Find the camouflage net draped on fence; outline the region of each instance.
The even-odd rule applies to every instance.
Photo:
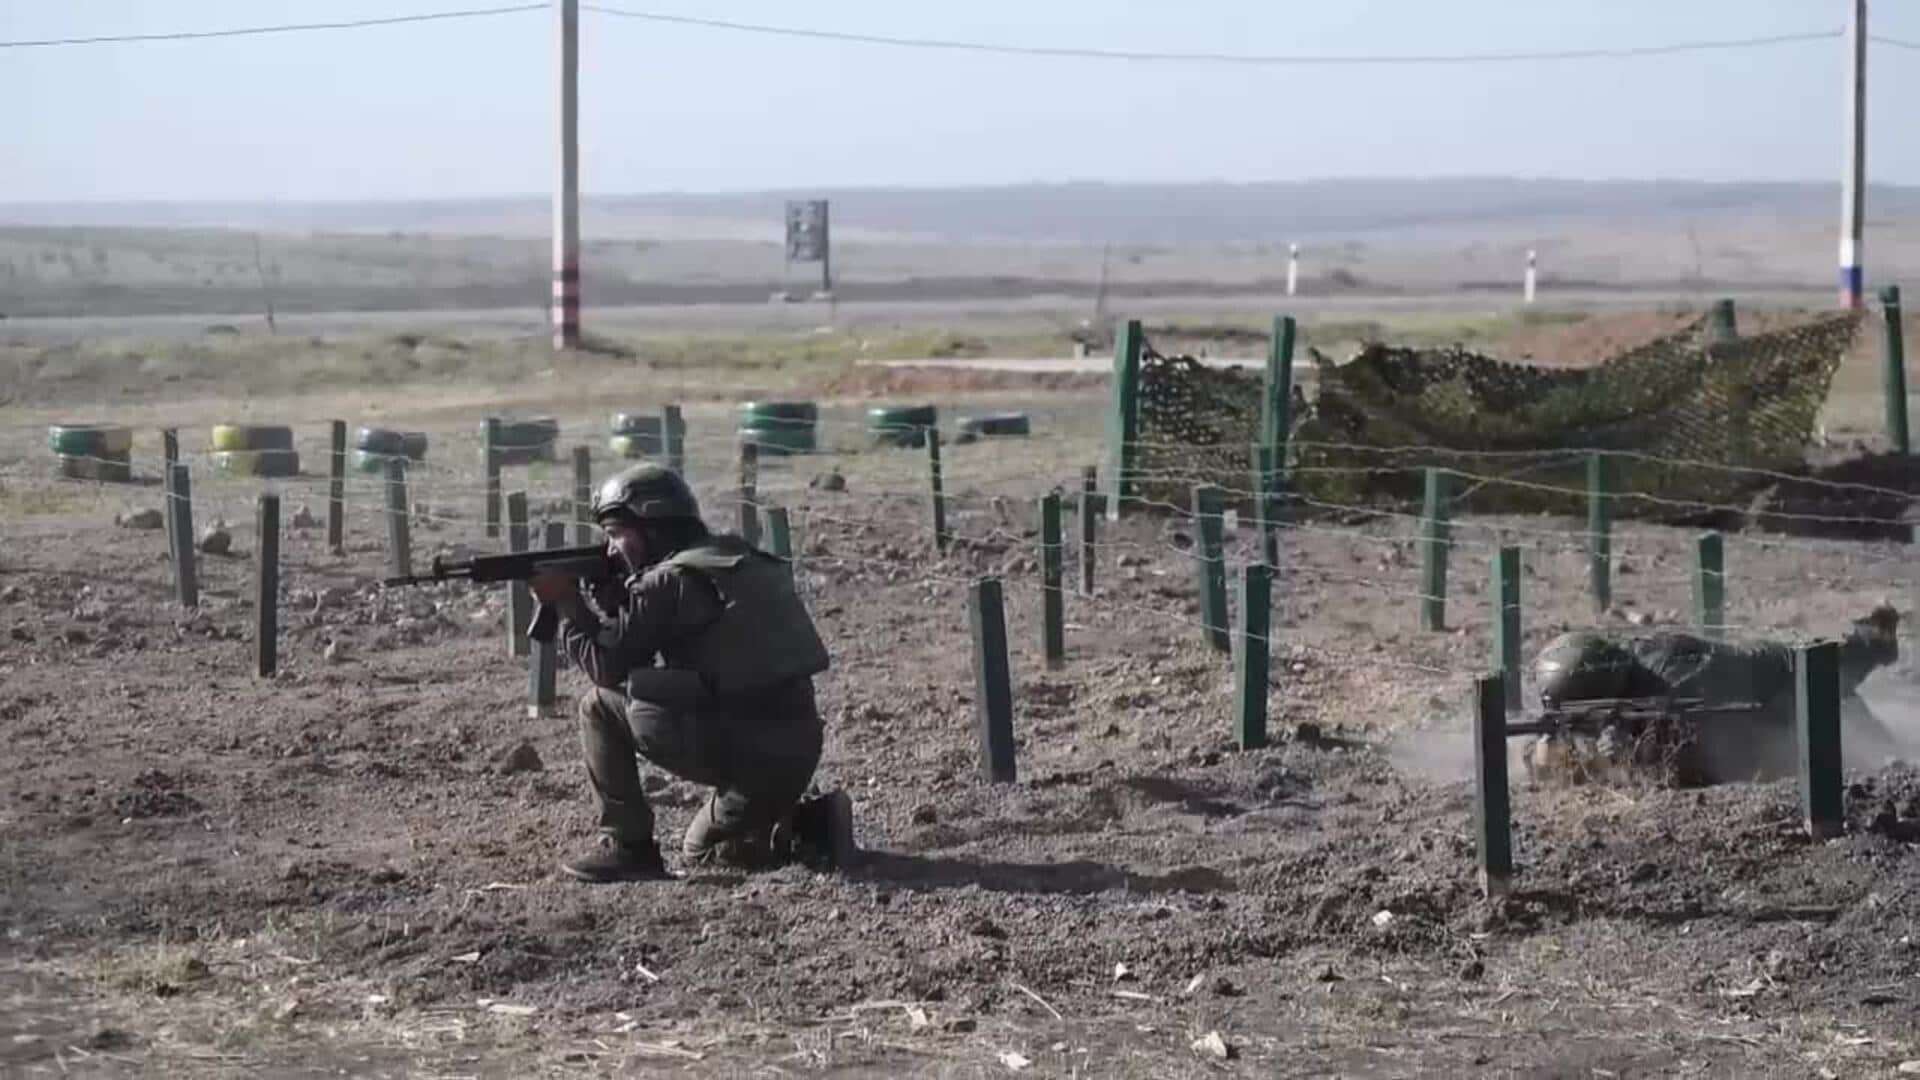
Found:
[[[1858,315],[1848,313],[1709,347],[1704,319],[1587,369],[1560,369],[1501,361],[1459,348],[1413,349],[1371,344],[1338,365],[1313,350],[1319,383],[1312,403],[1294,395],[1290,489],[1312,504],[1351,504],[1414,499],[1422,486],[1417,466],[1445,466],[1481,479],[1456,481],[1456,495],[1476,510],[1576,510],[1581,498],[1545,488],[1585,489],[1586,449],[1632,452],[1610,460],[1611,489],[1622,494],[1618,514],[1683,520],[1701,516],[1684,503],[1724,503],[1765,485],[1765,478],[1741,470],[1799,471],[1833,376],[1858,327]],[[1140,370],[1139,489],[1145,498],[1185,505],[1192,485],[1205,482],[1244,492],[1252,488],[1252,448],[1259,432],[1262,380],[1258,373],[1205,367],[1189,357],[1167,357],[1147,348]]]

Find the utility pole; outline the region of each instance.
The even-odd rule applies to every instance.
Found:
[[[1853,0],[1848,36],[1850,55],[1847,107],[1849,150],[1848,165],[1843,184],[1842,230],[1839,243],[1839,260],[1841,303],[1843,307],[1856,310],[1863,306],[1863,234],[1865,187],[1865,138],[1867,29],[1867,0]]]
[[[553,206],[553,346],[556,351],[577,348],[580,342],[580,310],[581,288],[579,255],[578,170],[578,0],[555,0],[557,23],[558,127],[559,155]]]

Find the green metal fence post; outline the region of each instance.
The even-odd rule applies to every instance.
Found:
[[[1693,594],[1696,622],[1703,636],[1716,638],[1722,636],[1725,626],[1724,542],[1720,533],[1710,532],[1699,537],[1696,543],[1696,564],[1693,585]]]
[[[485,475],[485,535],[489,538],[498,538],[500,534],[502,489],[501,466],[498,448],[501,425],[500,418],[490,417],[484,421],[482,450]]]
[[[401,577],[411,574],[410,509],[407,476],[407,459],[400,454],[387,457],[385,465],[385,512],[389,545],[389,566],[392,576]]]
[[[1016,779],[1015,749],[1012,730],[1011,678],[1008,654],[1001,583],[996,577],[977,581],[971,586],[969,607],[972,635],[977,729],[980,741],[983,771],[988,781],[994,783],[1013,783]]]
[[[1060,668],[1064,663],[1064,622],[1062,577],[1063,550],[1060,496],[1056,493],[1050,493],[1040,498],[1039,513],[1043,601],[1042,635],[1044,660],[1049,668]]]
[[[750,545],[758,546],[760,539],[760,529],[757,488],[759,444],[750,436],[743,436],[739,448],[738,519],[738,535]]]
[[[1517,546],[1502,546],[1493,558],[1492,598],[1495,611],[1493,657],[1497,669],[1501,672],[1507,710],[1521,709],[1521,573],[1520,550]]]
[[[1201,484],[1193,489],[1193,510],[1196,522],[1195,561],[1201,617],[1206,639],[1213,648],[1223,652],[1230,651],[1231,645],[1226,605],[1225,564],[1224,559],[1222,493],[1216,486]]]
[[[1504,678],[1499,675],[1487,675],[1477,680],[1475,719],[1475,825],[1483,895],[1490,899],[1507,894],[1511,886],[1513,870],[1505,701]]]
[[[257,498],[257,566],[255,598],[256,608],[256,675],[263,678],[272,677],[277,671],[277,653],[280,552],[280,502],[278,494],[262,493]]]
[[[1286,449],[1291,428],[1291,407],[1294,345],[1296,336],[1296,321],[1290,316],[1274,317],[1263,381],[1263,405],[1259,443],[1277,449],[1276,464],[1284,469]]]
[[[1421,541],[1423,565],[1420,625],[1423,630],[1437,632],[1446,629],[1447,562],[1450,543],[1449,508],[1448,501],[1449,488],[1448,473],[1443,469],[1430,467],[1425,470],[1425,484],[1421,532]]]
[[[1079,529],[1079,575],[1081,596],[1094,595],[1097,557],[1098,520],[1102,499],[1098,491],[1098,477],[1097,466],[1086,466],[1083,470],[1082,487],[1077,508]]]
[[[593,543],[594,521],[592,510],[593,494],[591,474],[591,449],[586,446],[578,446],[573,449],[574,509],[574,540],[576,547]]]
[[[681,408],[678,404],[665,405],[663,410],[662,435],[667,467],[684,477],[686,472],[685,443],[685,424]]]
[[[1267,565],[1253,563],[1244,567],[1238,591],[1237,632],[1235,636],[1236,736],[1241,749],[1255,749],[1267,745],[1268,693],[1271,647],[1270,637],[1271,607],[1269,586],[1271,571]]]
[[[1906,455],[1911,453],[1908,416],[1902,311],[1899,286],[1889,285],[1881,290],[1885,326],[1884,389],[1888,435],[1895,453]]]
[[[328,551],[336,555],[344,554],[344,501],[346,458],[346,423],[335,419],[330,426],[330,443],[327,536]]]
[[[550,635],[546,641],[533,643],[531,660],[529,666],[529,691],[528,714],[530,718],[538,718],[543,710],[556,704],[557,694],[558,642]],[[551,551],[566,546],[566,523],[557,521],[547,521],[544,528],[544,546]]]
[[[947,526],[941,458],[940,436],[937,428],[929,427],[926,432],[934,545],[937,553],[945,554],[950,540]]]
[[[172,543],[178,602],[185,608],[197,608],[199,591],[197,568],[197,550],[193,523],[191,478],[188,464],[177,464],[171,466],[170,504],[173,508],[172,524],[173,528]]]
[[[1107,513],[1110,520],[1118,520],[1122,502],[1134,494],[1139,432],[1139,368],[1144,345],[1144,333],[1140,320],[1127,320],[1117,338],[1108,421],[1108,475],[1106,479]]]
[[[792,546],[789,509],[784,506],[772,506],[767,509],[766,520],[770,554],[790,561],[792,557]]]
[[[1605,454],[1595,453],[1587,458],[1588,509],[1588,547],[1590,566],[1590,585],[1596,613],[1603,614],[1611,608],[1611,511],[1608,488],[1608,464]]]
[[[1278,564],[1278,529],[1279,479],[1276,467],[1276,449],[1271,443],[1254,446],[1253,491],[1253,509],[1262,561],[1270,567]]]
[[[1800,784],[1806,828],[1814,840],[1825,840],[1839,835],[1844,827],[1843,774],[1840,713],[1839,644],[1828,640],[1796,649],[1796,729],[1799,754]]]
[[[514,581],[509,583],[509,602],[507,612],[509,654],[514,657],[525,657],[529,655],[530,647],[527,635],[532,609],[532,595],[527,582]],[[523,491],[513,491],[506,496],[508,542],[509,550],[514,553],[523,553],[529,550],[530,541],[527,494]]]

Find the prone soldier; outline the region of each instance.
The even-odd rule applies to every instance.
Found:
[[[1561,634],[1542,648],[1532,670],[1545,709],[1564,713],[1585,703],[1639,704],[1625,712],[1669,711],[1688,724],[1688,774],[1709,783],[1788,774],[1795,760],[1793,650],[1778,642],[1732,643],[1674,630],[1614,636],[1586,630]],[[1883,603],[1853,625],[1840,644],[1840,680],[1843,699],[1850,699],[1871,672],[1898,660],[1898,613]],[[1592,733],[1591,745],[1577,745],[1575,733],[1544,735],[1529,747],[1524,759],[1531,772],[1554,772],[1581,759],[1614,759],[1627,749],[1627,739],[1611,729]],[[1864,732],[1870,743],[1893,744],[1883,730]],[[1684,700],[1686,708],[1669,708]]]

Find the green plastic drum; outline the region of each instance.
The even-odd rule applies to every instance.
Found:
[[[521,421],[500,421],[494,446],[498,463],[503,466],[515,466],[555,460],[555,445],[559,432],[559,422],[551,417]],[[486,426],[482,423],[483,441]]]
[[[875,445],[888,446],[917,447],[925,444],[927,430],[937,425],[938,411],[935,406],[886,406],[870,408],[868,412],[868,433]]]
[[[747,402],[739,406],[742,428],[752,430],[767,430],[814,426],[818,420],[818,408],[815,402]]]
[[[389,429],[362,427],[358,433],[354,444],[357,450],[384,456],[404,456],[413,461],[423,460],[428,446],[428,436],[423,432],[405,432]]]
[[[742,443],[751,442],[758,446],[763,454],[789,454],[810,453],[817,449],[818,406],[812,402],[746,402],[739,407],[742,418],[738,434]]]
[[[211,428],[209,446],[214,451],[250,452],[259,451],[293,451],[292,429],[286,426],[221,424]]]

